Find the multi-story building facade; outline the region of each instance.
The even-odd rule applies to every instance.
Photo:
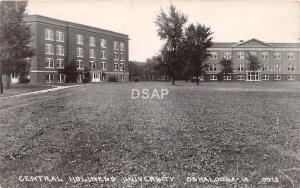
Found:
[[[30,76],[30,82],[34,84],[55,83],[65,83],[66,77],[62,71],[66,64],[73,62],[76,63],[77,69],[80,73],[78,78],[78,82],[82,82],[86,74],[82,74],[88,70],[90,73],[92,82],[101,82],[105,81],[110,77],[115,77],[120,81],[127,81],[129,76],[128,69],[128,35],[79,24],[55,19],[38,15],[33,15],[25,17],[24,22],[30,24],[32,35],[31,45],[36,49],[36,55],[31,59]]]
[[[215,43],[213,47],[209,49],[211,56],[209,60],[209,67],[203,79],[212,81],[217,80],[218,74],[222,68],[219,61],[223,58],[232,60],[234,70],[232,74],[224,76],[224,80],[239,81],[291,81],[300,80],[300,43],[266,43],[256,39],[251,39],[247,41],[241,41],[238,43]],[[261,68],[254,72],[249,70],[249,62],[247,58],[250,54],[255,55],[258,59],[261,64]]]

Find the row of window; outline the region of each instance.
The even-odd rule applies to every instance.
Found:
[[[209,72],[210,71],[212,72],[217,71],[217,66],[216,64],[212,64],[209,68]],[[291,72],[295,71],[295,65],[293,64],[288,64],[288,66],[287,71],[291,71]],[[269,71],[272,69],[270,69],[268,64],[262,64],[262,71]],[[243,64],[239,64],[237,68],[237,71],[244,71],[246,70]],[[277,64],[275,65],[273,70],[277,72],[280,71],[281,71],[281,65],[279,64]]]
[[[126,61],[125,60],[125,54],[121,53],[116,53],[115,51],[114,56],[114,60]],[[77,57],[84,57],[84,55],[83,48],[79,48],[78,46],[77,51]],[[95,50],[93,49],[89,49],[89,58],[96,58],[95,55]],[[102,59],[106,59],[106,51],[101,51],[100,54],[100,58]]]
[[[54,69],[55,67],[55,62],[53,58],[45,58],[45,68],[49,68]],[[125,70],[125,64],[123,63],[117,64],[119,63],[114,63],[114,70],[118,70],[123,71]],[[64,67],[64,60],[62,59],[56,59],[56,68],[59,69],[63,69]],[[78,60],[76,61],[77,65],[77,69],[82,69],[84,68],[84,64],[82,60]],[[90,61],[90,68],[92,69],[96,69],[96,62],[94,61]],[[106,70],[106,62],[101,62],[102,66],[101,66],[103,70]]]
[[[114,70],[117,71],[124,71],[125,69],[125,64],[123,63],[114,63]],[[82,60],[78,60],[76,61],[77,69],[84,69],[84,62]],[[92,69],[96,69],[96,62],[92,61],[90,61],[90,68]],[[102,70],[107,70],[106,65],[108,63],[104,62],[101,62]]]
[[[54,74],[47,74],[46,76],[45,74],[46,83],[54,83]],[[64,83],[65,81],[65,75],[63,74],[58,74],[57,77],[57,82],[60,83]]]
[[[55,41],[54,40],[54,34],[53,30],[47,29],[45,29],[45,40]],[[125,43],[123,42],[114,41],[114,50],[118,50],[125,51]],[[56,41],[59,42],[64,42],[64,33],[60,31],[56,31]],[[76,35],[76,44],[83,45],[84,45],[84,42],[83,35]],[[97,47],[96,46],[96,39],[93,37],[89,37],[89,46]],[[106,39],[100,39],[100,44],[101,48],[106,48],[107,46],[107,44]]]
[[[268,80],[270,79],[270,75],[264,74],[262,76],[261,74],[261,79],[264,80]],[[295,75],[293,74],[287,76],[287,80],[291,81],[295,80]],[[237,80],[245,80],[245,75],[237,75]],[[281,80],[281,75],[273,75],[273,80]],[[209,79],[212,80],[217,80],[217,75],[209,75]],[[232,78],[232,76],[231,75],[227,75],[222,78],[225,80],[231,80]],[[251,80],[251,75],[248,75],[248,80]],[[258,80],[258,78],[255,79]]]
[[[45,54],[54,55],[54,45],[50,44],[45,44]],[[60,45],[57,45],[56,48],[56,55],[64,56],[64,46]]]
[[[244,58],[245,60],[245,52],[237,52],[237,59],[243,60]],[[279,52],[274,52],[273,54],[273,58],[277,60],[280,60],[281,58],[281,53]],[[227,59],[231,59],[232,57],[232,52],[224,52],[224,54],[223,58]],[[287,55],[288,60],[294,60],[295,58],[295,54],[293,52],[289,52]],[[216,52],[210,52],[210,59],[218,59],[218,53]],[[269,57],[269,52],[262,52],[261,55],[261,59],[268,59]],[[253,51],[249,54],[256,56],[257,54],[257,52]]]
[[[52,55],[54,55],[54,45],[50,44],[45,44],[45,54]],[[64,56],[64,46],[60,45],[57,45],[56,48],[56,55]],[[126,61],[125,60],[125,54],[121,53],[114,53],[114,60]],[[79,48],[78,46],[76,53],[78,58],[79,57],[84,57],[84,55],[83,48]],[[89,58],[96,58],[95,55],[95,50],[93,49],[89,49]],[[100,54],[100,58],[102,59],[106,59],[106,51],[101,51]]]

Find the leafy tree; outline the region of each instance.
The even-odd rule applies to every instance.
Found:
[[[230,74],[231,73],[233,73],[233,64],[231,59],[228,59],[222,58],[219,63],[220,63],[220,64],[222,67],[222,69],[220,73],[219,72],[219,77],[222,81],[223,80],[223,76],[226,76]]]
[[[190,24],[187,28],[185,34],[185,36],[183,44],[185,61],[186,61],[183,70],[183,74],[187,77],[195,76],[197,79],[197,86],[199,82],[199,77],[204,73],[206,68],[208,67],[207,63],[207,59],[208,59],[210,55],[207,50],[209,48],[213,46],[212,37],[212,32],[210,28],[205,26],[205,25],[200,24],[194,25],[195,24]]]
[[[11,79],[10,77],[13,72],[21,74],[24,74],[24,72],[28,71],[28,61],[25,59],[34,56],[34,49],[29,46],[30,41],[31,37],[30,25],[23,22],[23,18],[27,15],[26,13],[27,1],[0,1],[0,67],[1,65],[0,78],[2,79],[2,72],[6,78],[7,86],[9,89]],[[1,93],[3,93],[2,86],[2,80],[1,81]]]
[[[183,14],[176,10],[175,6],[171,5],[169,10],[169,14],[166,14],[162,9],[159,15],[157,17],[155,22],[158,28],[158,34],[161,39],[165,41],[164,48],[163,46],[164,57],[163,55],[164,60],[168,66],[170,78],[172,79],[172,84],[174,85],[175,84],[175,80],[180,68],[180,63],[182,63],[182,57],[180,47],[181,42],[182,44],[183,38],[183,27],[184,25],[187,21],[187,16]]]
[[[261,63],[258,58],[257,56],[253,55],[252,54],[248,52],[247,54],[249,55],[246,57],[246,61],[247,60],[249,61],[248,66],[248,71],[249,69],[252,73],[256,73],[261,67]],[[254,78],[253,81],[254,83]]]
[[[135,78],[139,76],[139,68],[137,64],[137,62],[131,61],[130,60],[128,64],[129,76],[129,80],[133,80],[133,78]]]
[[[66,76],[66,82],[69,83],[76,83],[78,78],[79,73],[78,73],[77,69],[77,65],[75,61],[75,59],[73,59],[71,63],[65,65],[63,71],[63,72]]]

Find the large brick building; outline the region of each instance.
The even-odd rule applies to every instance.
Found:
[[[222,58],[231,59],[233,63],[234,71],[233,73],[225,77],[224,76],[224,80],[253,81],[289,81],[300,80],[300,43],[266,43],[256,39],[251,39],[247,41],[241,41],[237,43],[215,43],[213,47],[209,49],[211,56],[209,60],[209,69],[203,79],[212,81],[217,80],[217,76],[221,69],[222,68],[219,63]],[[247,59],[248,53],[257,56],[261,64],[261,68],[255,73],[251,72],[248,68],[249,62]]]
[[[24,18],[24,22],[30,24],[32,33],[31,45],[36,49],[36,55],[31,59],[30,76],[30,82],[34,84],[55,83],[64,83],[66,78],[62,71],[65,65],[71,62],[75,62],[77,66],[77,70],[83,73],[78,76],[78,82],[82,82],[84,78],[84,71],[88,70],[91,74],[92,82],[101,82],[105,81],[110,77],[115,77],[120,81],[127,81],[128,79],[128,35],[123,34],[101,29],[79,24],[55,19],[38,15],[32,15]]]

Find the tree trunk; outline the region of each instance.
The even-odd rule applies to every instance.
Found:
[[[5,75],[6,82],[6,86],[5,86],[8,90],[10,88],[11,82],[11,77],[7,75]]]

